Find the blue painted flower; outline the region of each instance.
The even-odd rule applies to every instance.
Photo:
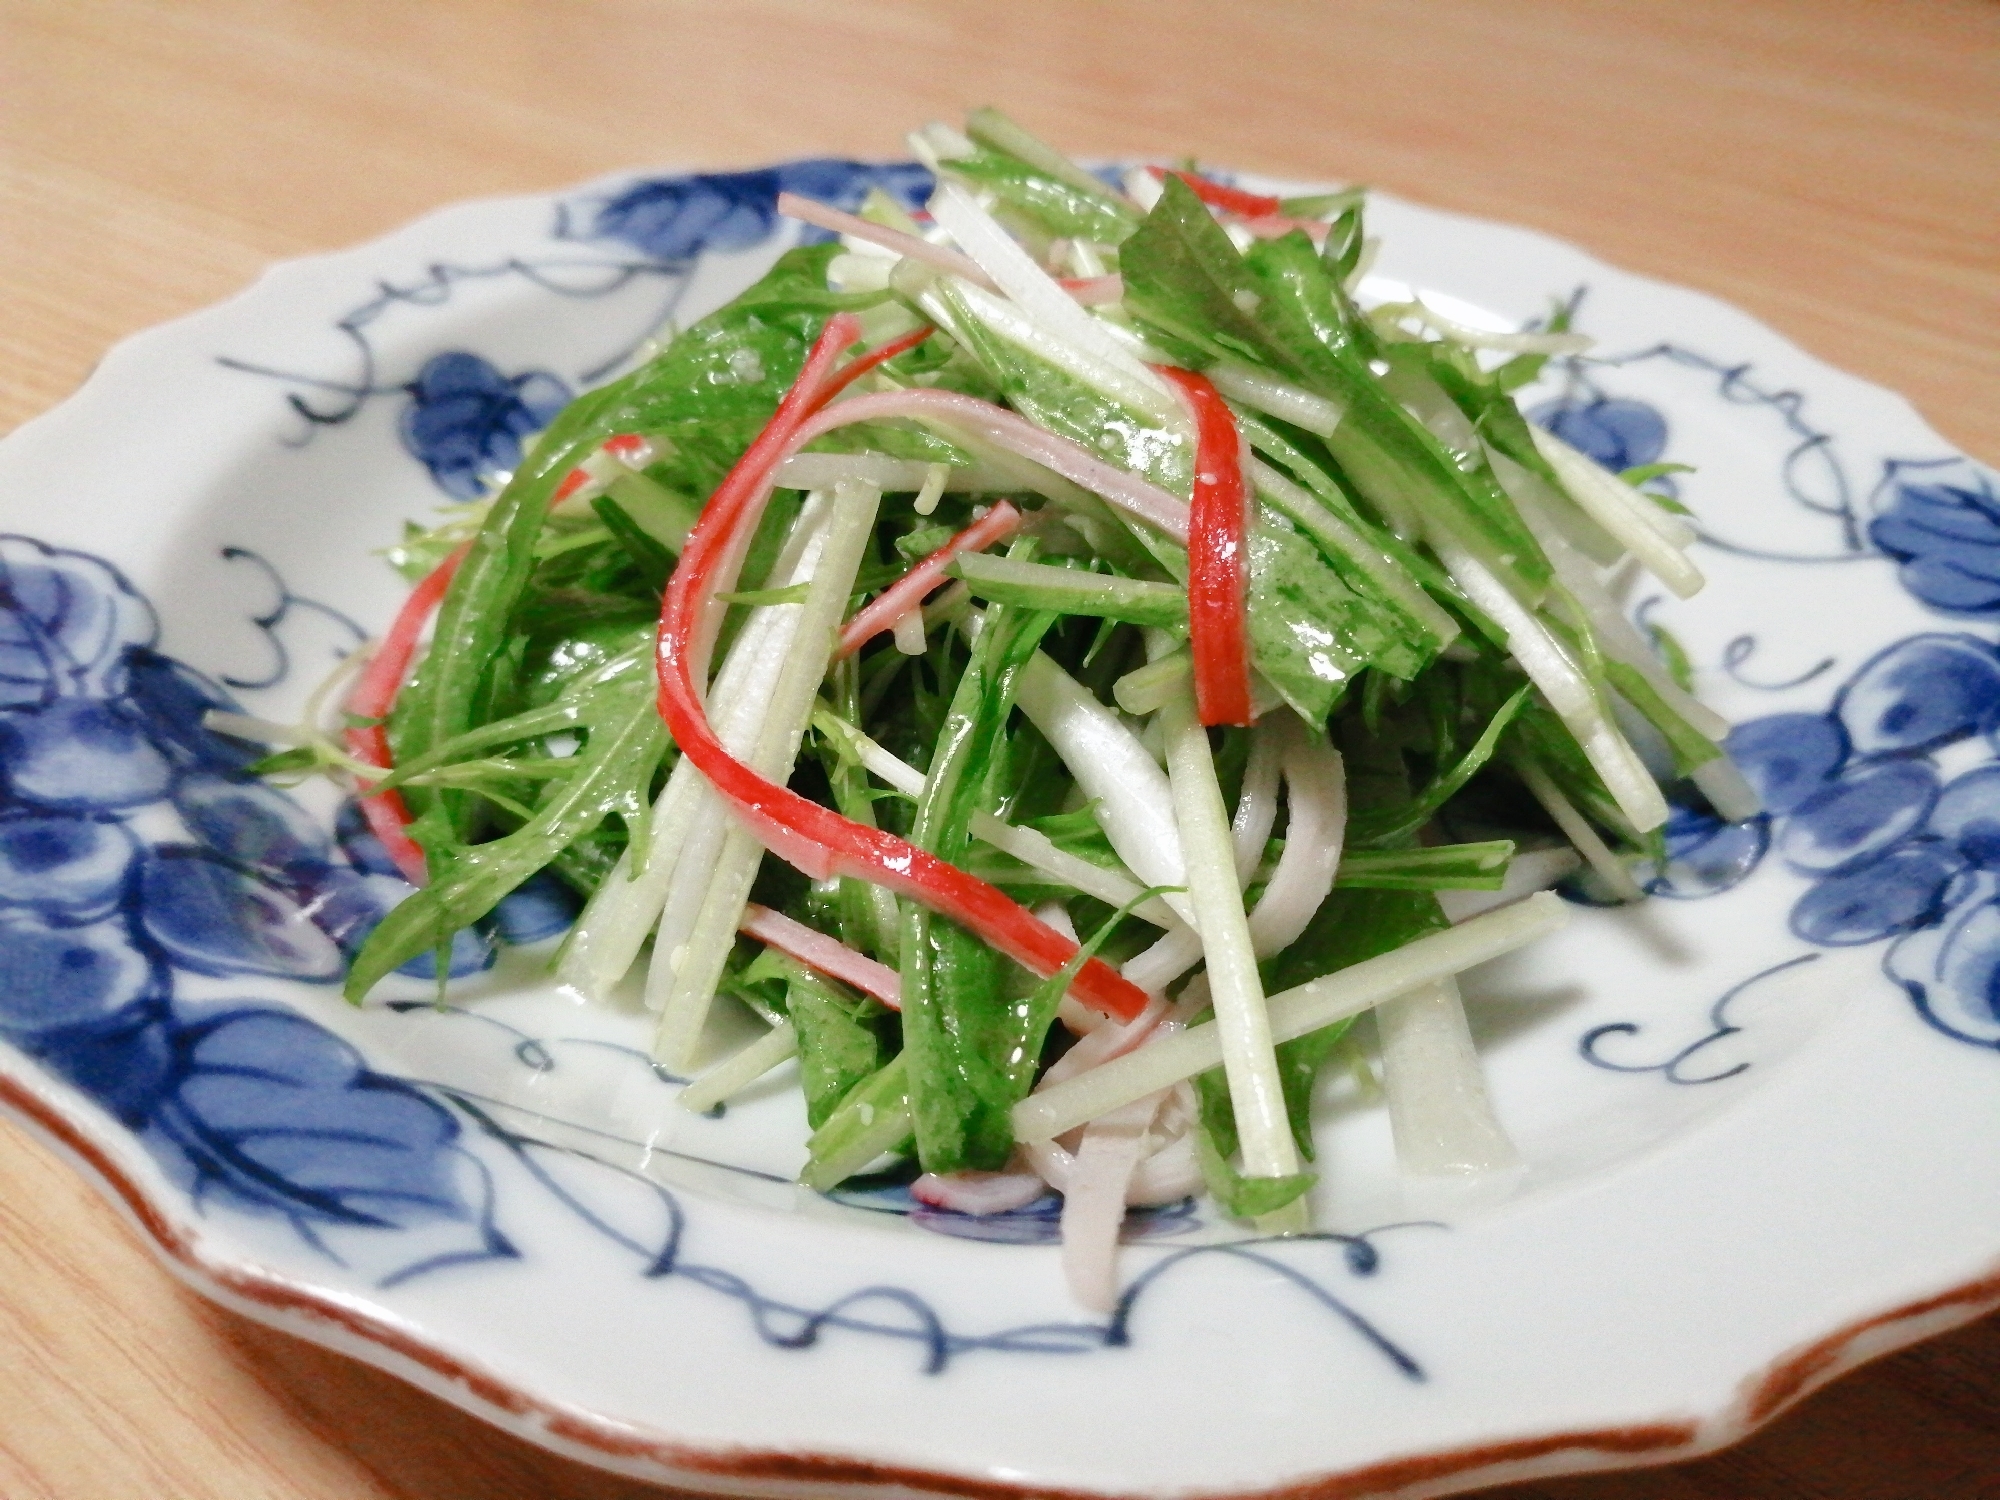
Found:
[[[1529,418],[1614,473],[1658,461],[1667,443],[1667,421],[1655,407],[1634,399],[1596,396],[1586,400],[1561,398],[1542,404],[1529,413]]]
[[[334,983],[345,972],[342,951],[313,919],[313,913],[288,891],[252,870],[197,846],[165,844],[150,849],[142,864],[138,884],[140,912],[147,933],[179,967],[211,976],[257,975],[311,983]]]
[[[2000,495],[1990,474],[1961,459],[1939,464],[1889,464],[1877,501],[1879,513],[1868,529],[1871,541],[1899,563],[1900,582],[1920,601],[1944,613],[1987,619],[2000,618]],[[1907,477],[1913,471],[1922,475],[1922,483]]]
[[[398,427],[405,448],[426,466],[437,485],[459,500],[476,499],[495,475],[510,472],[519,461],[521,439],[545,426],[569,402],[572,393],[562,380],[544,371],[530,371],[508,378],[483,357],[455,350],[433,356],[407,388],[411,398]]]
[[[870,164],[838,159],[811,159],[760,170],[637,180],[597,206],[589,221],[588,237],[623,241],[656,260],[682,264],[709,250],[743,250],[766,242],[778,223],[776,199],[785,190],[848,210],[856,209],[871,188],[879,187],[909,208],[927,201],[933,183],[929,171],[913,163]],[[808,242],[826,237],[821,233],[808,232]]]
[[[46,1035],[115,1029],[127,1026],[138,1009],[160,998],[166,979],[158,965],[134,944],[130,930],[122,915],[68,926],[29,906],[0,906],[0,1032],[23,1042]]]
[[[118,700],[73,697],[59,699],[43,707],[0,715],[0,772],[12,800],[42,809],[90,812],[136,807],[162,799],[171,784],[173,768],[147,734],[145,722]]]
[[[267,753],[268,747],[225,737],[205,727],[204,716],[212,709],[240,712],[240,705],[219,685],[176,660],[141,647],[129,647],[125,655],[123,703],[143,724],[150,743],[176,768],[196,770],[219,776],[233,776]]]

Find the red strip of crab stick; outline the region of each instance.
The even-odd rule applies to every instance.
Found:
[[[1012,504],[1002,499],[982,517],[940,546],[853,616],[843,628],[836,648],[836,660],[850,655],[875,636],[890,629],[907,611],[919,607],[925,598],[944,582],[948,565],[962,553],[982,551],[1016,532],[1024,519]]]
[[[710,498],[679,559],[664,596],[658,642],[659,709],[679,748],[726,801],[745,828],[770,850],[816,880],[842,875],[881,885],[961,923],[998,949],[1043,977],[1059,971],[1077,952],[1077,946],[984,881],[886,831],[865,827],[755,773],[725,750],[706,719],[696,673],[705,678],[711,635],[703,626],[718,574],[739,556],[742,538],[754,525],[769,494],[772,471],[809,414],[838,353],[858,336],[859,322],[843,313],[830,320],[799,378],[771,421]],[[1112,1016],[1127,1020],[1146,1006],[1146,995],[1099,959],[1085,963],[1071,988],[1078,1000]]]
[[[1170,175],[1180,179],[1205,203],[1225,211],[1249,217],[1259,217],[1277,214],[1282,200],[1274,195],[1258,194],[1227,186],[1192,172],[1154,167],[1149,169],[1155,177],[1163,179]]]
[[[814,399],[810,409],[817,412],[854,382],[889,360],[923,343],[934,330],[926,326],[891,341],[851,361],[828,378]]]
[[[819,972],[842,981],[874,997],[892,1009],[900,1010],[900,977],[897,971],[869,958],[837,940],[769,908],[754,903],[748,904],[738,930]]]
[[[472,545],[469,541],[458,547],[412,589],[373,656],[361,673],[345,704],[348,713],[379,722],[346,729],[344,737],[350,753],[361,762],[387,771],[393,763],[384,719],[392,711],[424,627]],[[357,805],[370,828],[404,877],[417,886],[428,880],[424,853],[406,831],[412,817],[400,792],[362,793]]]
[[[1212,383],[1202,376],[1176,367],[1158,366],[1156,370],[1175,385],[1193,412],[1197,430],[1195,472],[1188,536],[1190,640],[1198,714],[1203,725],[1247,725],[1251,722],[1250,659],[1247,625],[1248,561],[1245,539],[1247,500],[1241,464],[1241,437],[1232,412]]]

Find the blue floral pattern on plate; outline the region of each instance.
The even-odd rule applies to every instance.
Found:
[[[1792,935],[1821,948],[1856,947],[1894,939],[1883,965],[1928,1022],[1959,1040],[2000,1049],[2000,874],[2000,743],[2000,644],[1966,633],[1924,632],[1882,647],[1838,685],[1825,712],[1773,714],[1734,725],[1724,750],[1757,790],[1765,811],[1750,820],[1727,824],[1698,799],[1673,805],[1664,834],[1667,860],[1648,887],[1654,894],[1688,900],[1717,895],[1741,883],[1771,854],[1811,883],[1790,910]],[[1942,613],[1990,620],[2000,615],[2000,503],[1991,476],[1962,459],[1887,463],[1865,538],[1899,564],[1898,580],[1920,603]],[[1655,461],[1666,451],[1669,424],[1650,404],[1592,389],[1538,406],[1532,417],[1612,470]],[[1638,1030],[1624,1022],[1592,1028],[1579,1046],[1586,1060],[1621,1071],[1662,1071],[1674,1082],[1715,1082],[1742,1069],[1685,1077],[1686,1050],[1667,1063],[1633,1067],[1604,1058],[1603,1038]],[[1945,781],[1936,755],[1974,739],[1987,746],[1989,758]],[[1761,974],[1717,1000],[1702,1048],[1738,1029],[1722,1019],[1730,1000]],[[1802,428],[1797,396],[1753,394]],[[1863,531],[1849,516],[1850,557],[1861,552]],[[1733,669],[1755,649],[1745,637],[1726,666]],[[1682,363],[1708,364],[1685,351],[1672,351]],[[1736,386],[1743,372],[1723,369],[1726,386]]]

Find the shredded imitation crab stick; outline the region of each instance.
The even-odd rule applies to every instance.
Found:
[[[964,553],[981,551],[1012,535],[1022,525],[1022,515],[1003,499],[985,515],[936,549],[850,619],[842,630],[836,650],[836,658],[847,657],[919,606],[928,594],[945,581],[950,563]]]
[[[361,762],[387,771],[393,764],[385,721],[395,703],[424,628],[472,545],[469,541],[461,545],[414,587],[346,701],[347,712],[376,722],[346,729],[345,739],[351,753]],[[361,795],[358,806],[372,831],[405,878],[420,886],[429,878],[424,850],[406,832],[411,818],[402,794],[394,789]]]
[[[1189,628],[1198,714],[1203,726],[1251,724],[1250,663],[1247,622],[1248,561],[1245,549],[1246,496],[1242,460],[1242,440],[1232,413],[1212,382],[1200,375],[1175,367],[1159,366],[1155,370],[1176,386],[1195,415],[1197,435],[1193,494],[1189,523]]]
[[[950,917],[1041,976],[1057,973],[1077,953],[1077,946],[985,882],[885,831],[864,827],[756,774],[727,751],[708,724],[695,674],[705,675],[711,631],[703,627],[718,579],[740,561],[739,552],[769,493],[771,473],[814,409],[837,356],[859,337],[859,321],[843,313],[830,320],[773,418],[715,491],[692,532],[664,596],[658,638],[659,710],[679,746],[764,846],[816,880],[844,875],[881,885]],[[1146,996],[1094,957],[1078,973],[1071,990],[1081,1002],[1126,1020],[1144,1008]]]

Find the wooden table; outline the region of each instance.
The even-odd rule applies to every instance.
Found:
[[[1968,0],[1682,0],[1144,3],[764,0],[739,4],[523,0],[3,0],[0,40],[0,431],[66,396],[112,340],[230,294],[273,260],[368,239],[437,204],[471,195],[540,190],[634,163],[743,164],[808,152],[894,155],[906,124],[995,100],[1047,135],[1082,151],[1186,153],[1299,178],[1360,179],[1423,201],[1550,230],[1623,265],[1733,299],[1821,356],[1907,394],[1945,435],[1990,462],[2000,451],[2000,8]],[[0,1493],[18,1500],[610,1497],[661,1493],[550,1457],[360,1366],[220,1312],[174,1284],[86,1185],[11,1126],[0,1134]],[[1736,1451],[1678,1468],[1518,1487],[1513,1500],[1968,1497],[2000,1494],[2000,1321],[1989,1320],[1843,1380]]]

